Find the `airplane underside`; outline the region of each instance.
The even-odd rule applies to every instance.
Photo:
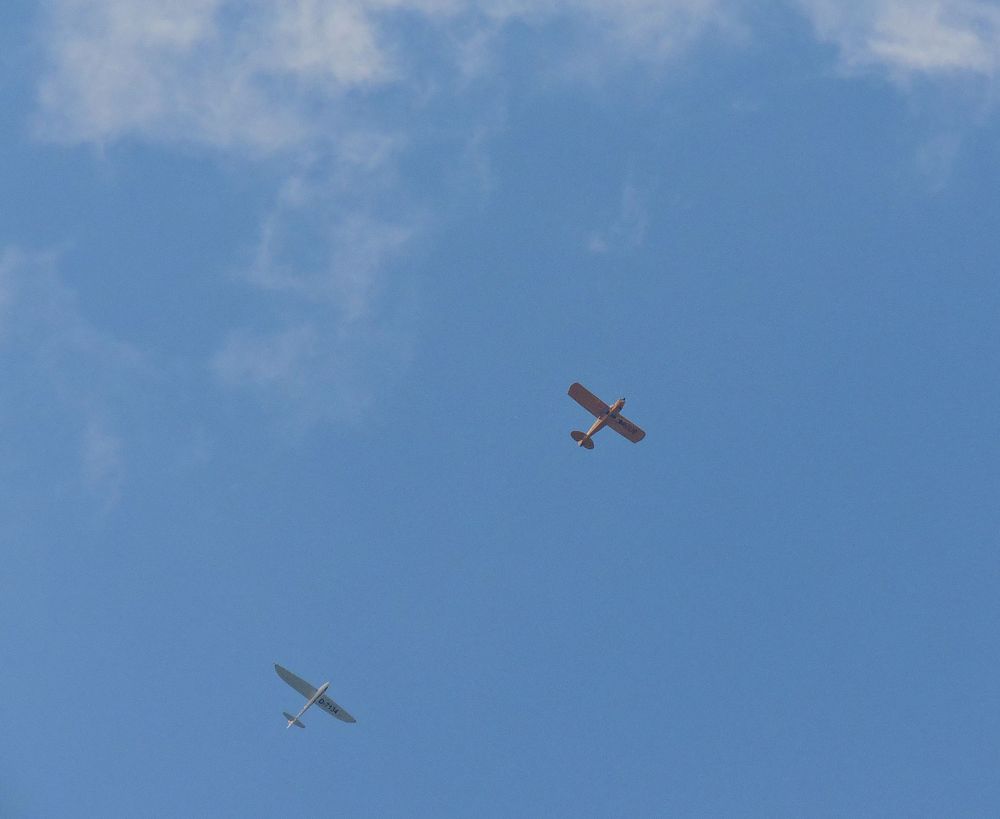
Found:
[[[639,442],[645,435],[644,431],[620,413],[625,404],[625,397],[620,398],[611,405],[605,403],[577,382],[569,386],[568,395],[594,416],[595,420],[587,432],[577,430],[571,431],[571,436],[582,448],[594,449],[592,437],[606,425],[633,443]]]

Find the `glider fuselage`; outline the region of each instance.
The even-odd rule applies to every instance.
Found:
[[[299,724],[299,720],[311,706],[317,702],[323,695],[331,683],[327,682],[318,688],[314,694],[308,700],[298,714],[288,720],[288,728],[295,724]]]

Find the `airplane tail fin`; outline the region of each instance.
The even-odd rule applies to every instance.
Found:
[[[304,724],[295,717],[290,714],[286,712],[283,712],[283,716],[285,717],[288,722],[286,728],[289,728],[293,725],[298,726],[296,727],[305,728]]]
[[[578,445],[590,450],[594,448],[594,443],[592,439],[587,437],[586,433],[575,430],[571,432],[571,437],[578,442]]]

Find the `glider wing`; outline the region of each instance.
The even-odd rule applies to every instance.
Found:
[[[321,708],[344,722],[352,723],[356,722],[355,718],[348,713],[325,694],[316,701],[315,705]]]
[[[311,699],[316,693],[318,689],[314,687],[291,672],[275,663],[275,669],[277,673],[286,683],[308,699]]]

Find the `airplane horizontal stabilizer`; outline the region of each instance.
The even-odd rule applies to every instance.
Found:
[[[586,433],[579,431],[572,431],[570,436],[582,446],[589,450],[594,448],[595,444],[592,438],[587,438]]]
[[[305,728],[304,724],[292,715],[286,712],[282,712],[284,716],[288,722],[288,727],[294,725],[301,728]]]

